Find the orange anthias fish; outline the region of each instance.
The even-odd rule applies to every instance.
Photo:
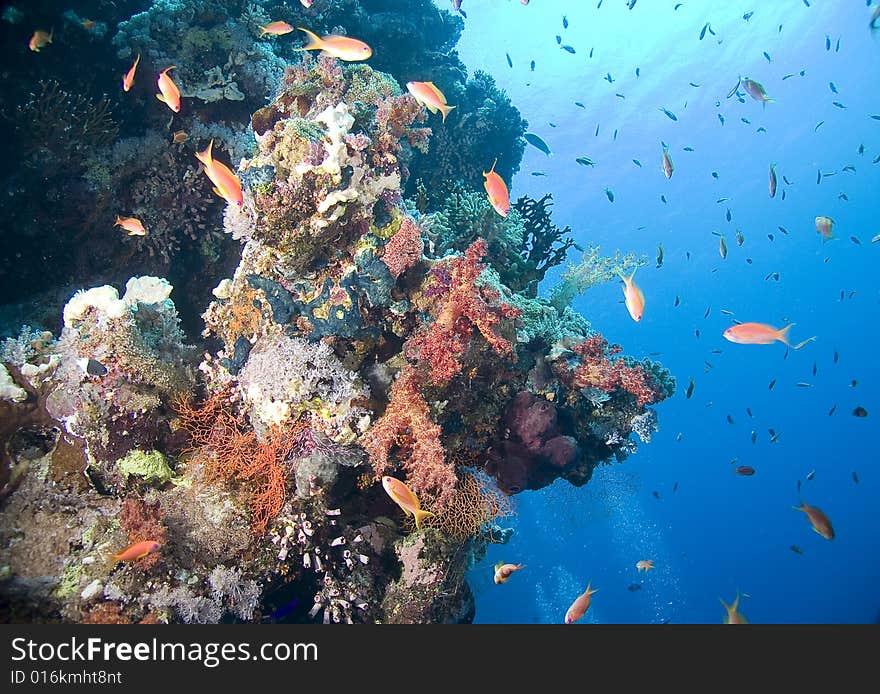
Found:
[[[489,172],[483,172],[483,176],[485,177],[484,186],[490,203],[497,213],[504,217],[508,216],[510,211],[509,193],[506,185],[504,181],[494,170],[497,163],[497,158]]]
[[[29,41],[28,45],[31,51],[38,52],[47,45],[52,43],[54,28],[48,32],[41,30],[36,30]]]
[[[495,565],[494,576],[494,582],[496,585],[506,583],[509,579],[513,572],[525,568],[525,564],[512,564],[499,562]]]
[[[801,500],[801,506],[797,507],[791,507],[796,510],[803,511],[806,515],[814,531],[827,540],[834,540],[835,534],[831,522],[825,514],[818,507],[811,507]]]
[[[149,540],[138,542],[133,544],[113,556],[114,561],[134,561],[144,557],[155,551],[160,547],[159,543]]]
[[[640,572],[643,570],[647,573],[650,569],[654,569],[655,567],[652,560],[641,560],[636,563],[637,570]]]
[[[268,24],[266,26],[260,27],[261,32],[260,36],[262,37],[266,34],[277,36],[283,35],[291,32],[295,29],[289,24],[282,21],[276,21]]]
[[[565,624],[571,624],[581,619],[587,611],[591,604],[591,595],[599,591],[596,589],[591,589],[591,583],[589,583],[585,591],[575,599],[566,612],[564,620]]]
[[[667,179],[670,179],[673,174],[674,170],[674,165],[670,155],[669,156],[668,147],[664,146],[663,148],[662,161],[662,169]]]
[[[432,113],[441,112],[443,122],[450,111],[457,107],[447,105],[445,95],[431,82],[424,82],[410,81],[406,85],[409,92],[420,104],[424,106]]]
[[[729,341],[740,344],[771,344],[775,341],[779,341],[794,349],[799,349],[808,343],[815,340],[815,335],[795,345],[791,345],[788,339],[788,334],[794,322],[781,329],[762,323],[749,322],[738,324],[727,328],[723,333],[723,337]]]
[[[128,236],[146,236],[146,231],[142,223],[139,219],[133,217],[123,218],[117,215],[114,226],[119,226],[129,232]]]
[[[625,303],[629,313],[634,321],[640,322],[643,315],[645,304],[645,298],[642,291],[633,281],[635,269],[628,279],[618,269],[618,274],[624,283],[623,291],[625,299]]]
[[[129,70],[123,77],[122,85],[125,92],[129,92],[133,84],[134,79],[136,70],[139,63],[140,57],[140,53],[138,53],[137,57]]]
[[[372,54],[372,49],[364,42],[347,36],[337,35],[328,35],[321,37],[303,27],[298,27],[299,30],[305,32],[309,39],[309,43],[302,47],[296,48],[297,51],[308,50],[321,50],[332,56],[345,61],[359,61],[369,59]]]
[[[161,93],[156,95],[157,99],[168,105],[169,108],[176,113],[180,111],[181,105],[181,95],[177,86],[167,73],[171,70],[176,68],[176,66],[170,66],[160,73],[158,79],[158,87]]]
[[[195,155],[204,166],[206,174],[214,185],[214,192],[229,203],[235,204],[239,206],[243,205],[243,193],[240,179],[227,167],[222,163],[215,160],[212,153],[213,140],[211,140],[207,149]]]
[[[420,503],[414,492],[402,481],[390,476],[384,476],[382,479],[382,484],[385,491],[398,506],[406,513],[414,517],[417,529],[421,529],[421,520],[427,517],[434,516],[434,513],[420,509]]]
[[[832,234],[832,230],[834,222],[830,217],[824,216],[816,216],[815,222],[817,233],[822,234],[824,240],[828,240],[834,238]]]
[[[312,5],[313,0],[300,0],[301,4],[306,8],[310,8]]]
[[[723,624],[748,624],[748,621],[744,615],[738,611],[738,607],[740,599],[740,595],[738,591],[734,601],[731,605],[727,605],[723,600],[719,599],[727,612],[727,614],[723,619]]]

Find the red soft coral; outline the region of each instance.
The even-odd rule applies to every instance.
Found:
[[[575,369],[572,375],[573,385],[578,388],[593,387],[608,393],[620,388],[636,396],[638,405],[642,406],[657,402],[663,398],[652,377],[640,365],[628,366],[626,362],[620,359],[613,360],[608,358],[621,352],[621,348],[618,344],[609,345],[605,338],[598,334],[590,337],[572,349],[580,358],[580,363]]]
[[[416,222],[408,217],[404,217],[399,230],[393,235],[384,248],[382,259],[389,268],[392,275],[395,279],[408,269],[416,265],[421,257],[424,248],[420,229]]]
[[[445,270],[448,274],[448,290],[438,305],[433,323],[409,340],[405,348],[407,356],[428,364],[432,382],[436,385],[444,384],[461,371],[460,357],[467,349],[476,328],[493,350],[516,361],[516,355],[510,342],[494,332],[494,326],[504,318],[516,318],[520,313],[519,309],[503,303],[496,306],[490,305],[487,300],[497,302],[499,298],[498,292],[489,288],[479,288],[476,283],[485,266],[480,262],[487,250],[487,243],[482,239],[477,239],[467,250],[464,256],[460,256],[449,262]]]
[[[377,478],[386,474],[391,466],[388,455],[394,446],[409,450],[409,454],[403,461],[408,486],[424,501],[430,500],[434,507],[444,507],[451,498],[457,481],[454,465],[446,461],[444,449],[440,441],[441,428],[431,420],[429,408],[420,391],[417,373],[412,366],[406,366],[392,387],[390,401],[383,415],[364,436],[362,444],[370,456]]]

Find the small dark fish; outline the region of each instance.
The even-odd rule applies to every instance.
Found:
[[[763,55],[768,62],[772,62],[770,55],[765,51],[764,50]]]
[[[859,481],[859,477],[856,472],[857,471],[853,471],[852,474],[852,478],[854,483],[858,484],[860,480]]]
[[[717,180],[719,177],[719,175],[717,171],[712,171],[711,174],[713,178]]]
[[[783,179],[786,184],[788,185],[792,185],[792,184],[787,178],[784,174],[783,176]]]
[[[749,11],[742,16],[743,20],[748,21],[752,17],[754,13],[753,11]]]
[[[616,93],[615,96],[621,99],[625,99],[627,97],[621,93]]]
[[[679,432],[676,437],[676,441],[679,442],[682,440],[683,436],[682,432]]]
[[[656,499],[660,500],[661,497],[659,492],[655,490],[653,492],[652,490],[652,494]]]
[[[85,371],[90,375],[99,377],[104,375],[108,373],[108,369],[105,366],[95,359],[89,358],[86,366]]]
[[[563,29],[568,28],[568,21],[566,16],[564,14],[562,20]]]
[[[589,57],[591,59],[593,57],[594,49],[592,46],[590,50]]]
[[[663,203],[665,204],[668,202],[666,198],[665,194],[661,194],[660,198]]]
[[[509,66],[511,69],[513,66],[513,64],[511,58],[507,52],[506,55],[506,59]]]
[[[599,133],[600,126],[601,125],[597,124],[594,137],[597,137]]]
[[[795,76],[794,73],[790,73],[785,75],[781,78],[783,81]]]
[[[556,35],[556,40],[557,44],[561,45],[561,37],[560,35]]]
[[[815,477],[816,472],[814,468],[805,477],[806,481],[812,481]]]
[[[548,123],[550,126],[551,127],[556,128],[557,126],[558,125],[552,122],[548,122]]]
[[[731,424],[735,424],[735,423],[731,415],[729,414],[727,414],[726,418],[728,423]]]
[[[531,175],[534,176],[545,176],[547,175],[543,172],[539,171],[534,171],[536,172],[531,172]]]
[[[547,155],[551,155],[552,153],[549,147],[544,140],[534,133],[527,132],[523,134],[523,138],[530,144]]]
[[[678,482],[676,481],[673,486],[673,493],[677,492],[678,486]]]
[[[815,376],[817,375],[817,364],[814,360],[814,363],[812,369],[812,375]]]
[[[694,148],[689,146],[687,146],[683,148],[683,151],[690,152],[694,152]]]
[[[850,172],[855,173],[856,171],[855,167],[852,165],[847,165],[842,168],[842,172]]]
[[[832,92],[836,94],[838,93],[838,90],[836,86],[832,80],[830,83],[829,81],[829,86]]]
[[[744,117],[741,117],[741,120],[743,123],[751,125],[751,121],[748,119]]]
[[[795,384],[798,387],[812,387],[812,384],[807,382],[799,382]]]
[[[828,416],[833,416],[833,415],[836,410],[837,405],[835,403],[830,409],[828,413]]]
[[[873,159],[872,164],[875,164],[880,163],[880,154],[879,154]]]
[[[676,115],[667,109],[663,107],[662,107],[658,110],[660,110],[669,118],[674,121],[678,120]]]
[[[766,132],[766,128],[765,128],[762,126],[761,126],[756,129],[756,133],[765,132]]]
[[[613,140],[615,140],[616,142],[618,131],[616,128],[613,133]]]
[[[584,104],[581,102],[576,102],[578,101],[574,102],[576,106],[580,107],[584,109],[586,108]]]
[[[694,391],[695,385],[694,381],[691,377],[689,384],[686,391],[686,399],[690,399],[692,396]]]
[[[636,68],[635,69],[635,75],[637,78],[640,77],[640,68],[638,67]]]
[[[708,317],[710,313],[711,309],[711,306],[708,306],[704,314],[704,319]]]
[[[632,159],[633,163],[639,167],[641,168],[642,166],[641,162],[637,159]]]
[[[768,386],[768,390],[772,390],[776,383],[776,379],[772,379],[774,380],[771,380]]]
[[[575,161],[581,165],[594,167],[596,162],[587,157],[578,157]]]
[[[754,445],[756,443],[757,439],[757,432],[753,430],[751,432],[751,441]]]
[[[691,82],[690,81],[690,86],[697,88],[699,88],[701,85],[697,83]]]
[[[566,51],[572,54],[575,54],[575,50],[572,46],[565,44],[566,45],[561,45],[561,48]]]
[[[821,121],[819,121],[814,128],[814,132],[818,130],[824,123],[825,121],[823,120]]]
[[[628,590],[631,592],[635,592],[641,589],[642,585],[634,583],[628,586]]]
[[[818,172],[817,170],[817,178],[816,183],[817,185],[821,183],[822,174],[820,169]]]
[[[779,273],[777,272],[772,272],[765,276],[765,281],[772,279],[775,281],[779,281],[780,277]]]
[[[745,476],[750,476],[754,475],[756,471],[753,467],[749,466],[739,466],[735,468],[736,475]]]
[[[732,219],[731,212],[728,207],[726,214],[726,218],[727,222],[731,222],[731,217]]]
[[[709,26],[709,23],[706,23],[703,27],[699,35],[699,39],[702,40],[704,39],[706,32]]]
[[[609,71],[604,78],[602,79],[604,79],[610,83],[610,84],[614,82],[614,80],[611,75]],[[592,51],[591,54],[592,56]]]
[[[744,236],[741,231],[738,231],[735,238],[736,238],[736,242],[738,246],[742,246],[744,242]]]
[[[802,485],[802,484],[801,480],[797,480],[797,487],[798,493],[800,493]]]
[[[865,151],[865,147],[864,144],[860,144],[858,148],[857,152],[859,155],[863,155]]]
[[[678,295],[676,295],[674,301],[674,307],[678,307],[680,304],[680,299]]]
[[[852,414],[857,417],[861,418],[865,418],[868,414],[866,409],[862,406],[858,406],[853,410]]]
[[[752,412],[749,407],[746,407],[746,412],[750,418],[753,418],[753,416]]]
[[[768,430],[770,434],[770,441],[771,443],[775,443],[778,439],[778,433],[772,428]]]
[[[773,234],[772,233],[768,233],[767,236],[768,238],[771,242],[775,240],[775,238]]]
[[[825,42],[826,47],[826,51],[830,51],[831,47],[831,41],[830,36],[826,35]]]
[[[850,384],[851,389],[852,388],[854,388],[858,385],[858,381],[854,379],[853,379]]]
[[[835,364],[838,363],[839,358],[839,354],[837,350],[835,350],[834,353],[833,357],[833,361]]]
[[[535,70],[535,66],[536,64],[534,60],[531,60],[530,63],[530,70],[533,72]]]
[[[835,52],[839,52],[840,44],[840,38],[838,38],[836,42],[835,48]]]
[[[656,261],[656,268],[662,267],[664,256],[664,251],[662,243],[658,245]]]
[[[799,546],[795,545],[790,545],[790,550],[795,553],[801,555],[804,553],[802,549]]]
[[[701,335],[701,333],[699,329],[695,329],[694,334],[695,332],[695,337],[699,339]]]
[[[614,195],[613,191],[609,188],[605,187],[605,193],[609,201],[613,203],[614,201]]]
[[[870,118],[876,120],[880,121],[880,115],[871,115]]]
[[[861,245],[861,241],[856,237],[854,236],[850,236],[850,241],[856,245]]]
[[[848,107],[838,101],[833,101],[832,104],[836,107],[840,108],[841,109],[845,109]]]
[[[717,116],[723,126],[725,122],[725,119],[723,115],[719,113]]]
[[[777,228],[783,233],[787,235],[789,234],[788,230],[784,227],[780,225],[779,224]]]

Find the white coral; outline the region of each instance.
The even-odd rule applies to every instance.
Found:
[[[118,291],[110,285],[104,285],[99,287],[77,291],[64,307],[63,312],[64,327],[73,327],[74,322],[84,317],[90,308],[94,308],[100,313],[111,319],[121,317],[126,314],[127,307],[126,303],[119,299]]]

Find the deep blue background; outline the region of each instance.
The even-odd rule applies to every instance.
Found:
[[[624,463],[604,467],[580,490],[563,483],[517,496],[516,534],[507,546],[494,546],[468,577],[477,595],[477,623],[560,623],[567,607],[590,580],[599,590],[583,622],[719,622],[725,613],[717,598],[732,601],[738,589],[746,593],[740,609],[752,623],[874,622],[880,613],[877,500],[880,483],[878,468],[877,272],[880,255],[877,191],[880,187],[880,121],[869,117],[879,113],[880,32],[867,29],[871,10],[860,1],[709,2],[641,0],[629,11],[626,0],[551,1],[463,0],[468,17],[459,50],[468,68],[488,70],[554,152],[549,157],[529,145],[521,171],[511,183],[511,198],[553,192],[555,223],[571,226],[577,241],[644,254],[652,261],[635,275],[646,296],[646,312],[638,325],[627,316],[618,282],[591,289],[575,303],[595,328],[636,357],[655,353],[678,379],[677,395],[657,407],[661,430]],[[817,340],[784,359],[784,345],[737,346],[721,338],[732,319],[719,311],[732,311],[737,319],[782,325],[794,320],[793,342],[816,334]],[[798,478],[803,481],[802,499],[828,513],[838,535],[831,543],[812,531],[804,514],[796,511]],[[776,101],[767,105],[725,97],[740,76],[758,79]],[[504,586],[492,584],[492,565],[499,560],[528,564]],[[834,218],[836,240],[823,243],[813,224],[817,214]],[[671,181],[660,170],[662,140],[668,144],[676,167]],[[780,187],[775,200],[768,197],[768,166],[776,162]],[[734,474],[732,458],[757,469],[753,478]],[[638,575],[635,562],[653,558],[657,570]],[[729,255],[722,261],[714,231],[725,233]],[[663,268],[653,267],[659,242],[666,248]],[[579,155],[597,161],[595,169],[576,164]],[[691,376],[697,384],[691,400],[683,395]],[[864,420],[851,414],[857,404],[869,410]],[[733,241],[738,229],[746,236],[742,248]],[[577,52],[560,50],[555,34]],[[662,114],[661,106],[677,114],[677,122]],[[698,38],[707,21],[715,32]],[[815,182],[818,171],[836,174]]]

